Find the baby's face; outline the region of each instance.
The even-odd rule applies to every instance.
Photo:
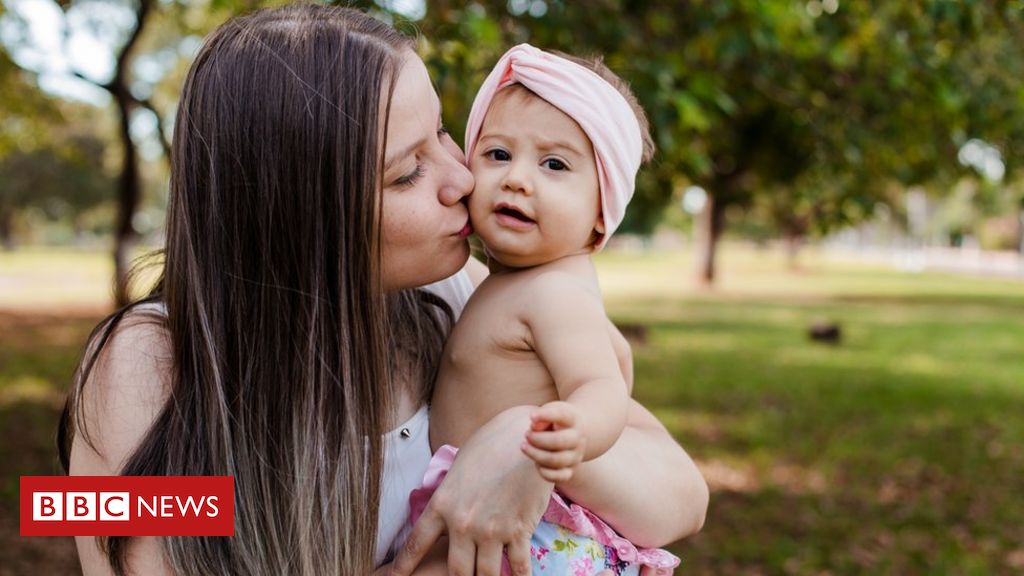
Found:
[[[568,255],[590,253],[595,230],[602,232],[597,171],[592,143],[577,123],[552,105],[520,87],[510,87],[500,91],[494,98],[486,115],[470,164],[476,183],[475,189],[469,200],[470,215],[475,231],[480,235],[490,256],[507,267],[527,267],[549,262]]]

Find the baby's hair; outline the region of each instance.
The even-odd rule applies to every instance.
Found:
[[[617,75],[604,64],[602,56],[581,57],[550,49],[551,53],[577,64],[595,73],[606,81],[622,95],[635,115],[641,131],[642,147],[642,163],[646,164],[652,159],[655,152],[655,145],[650,133],[649,124],[646,114],[627,82]]]

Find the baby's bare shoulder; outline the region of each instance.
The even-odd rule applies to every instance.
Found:
[[[573,271],[556,268],[550,268],[531,275],[523,280],[525,292],[531,295],[539,295],[569,297],[576,297],[586,294],[594,295],[597,291],[597,287],[591,279]]]
[[[606,315],[598,288],[586,278],[573,273],[559,270],[552,270],[538,274],[528,280],[521,294],[523,316],[530,325],[535,326],[571,322],[575,324],[583,319],[589,319],[605,321]]]

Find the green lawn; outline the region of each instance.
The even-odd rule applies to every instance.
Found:
[[[712,501],[704,532],[672,549],[685,560],[680,574],[1011,574],[1024,573],[1024,283],[939,275],[911,275],[833,261],[807,253],[802,272],[787,272],[779,254],[734,248],[722,255],[720,283],[714,292],[692,288],[690,260],[673,254],[605,254],[598,261],[609,312],[617,322],[646,328],[646,343],[635,343],[636,395],[660,417],[699,463],[712,487]],[[0,287],[18,286],[17,291],[0,291],[0,573],[64,573],[74,557],[68,540],[17,538],[17,475],[55,473],[52,437],[61,397],[84,338],[101,313],[108,293],[106,255],[36,250],[0,256]],[[814,344],[805,337],[807,327],[817,319],[837,321],[844,337],[839,346]]]
[[[1024,572],[1024,283],[937,275],[912,275],[828,262],[810,255],[802,273],[787,273],[778,254],[735,251],[726,255],[720,290],[712,294],[686,288],[691,264],[684,257],[615,255],[601,259],[601,270],[609,312],[619,322],[647,326],[648,344],[635,345],[636,396],[653,409],[699,462],[712,487],[712,501],[704,533],[675,547],[690,574],[1017,574]],[[840,323],[844,337],[839,347],[811,343],[806,336],[807,327],[818,318]]]

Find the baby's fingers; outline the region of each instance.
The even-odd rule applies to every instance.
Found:
[[[582,453],[576,450],[558,451],[553,452],[539,449],[531,445],[527,441],[522,444],[522,451],[529,457],[541,468],[559,469],[562,468],[570,468],[578,464],[582,458]]]
[[[529,444],[539,449],[551,452],[581,450],[583,439],[582,435],[578,429],[574,428],[569,428],[556,431],[544,431],[540,432],[532,431],[526,434],[526,438]]]
[[[545,404],[539,408],[531,416],[531,429],[535,431],[547,430],[553,426],[557,429],[574,427],[576,424],[576,408],[572,405],[563,401],[556,401]]]

